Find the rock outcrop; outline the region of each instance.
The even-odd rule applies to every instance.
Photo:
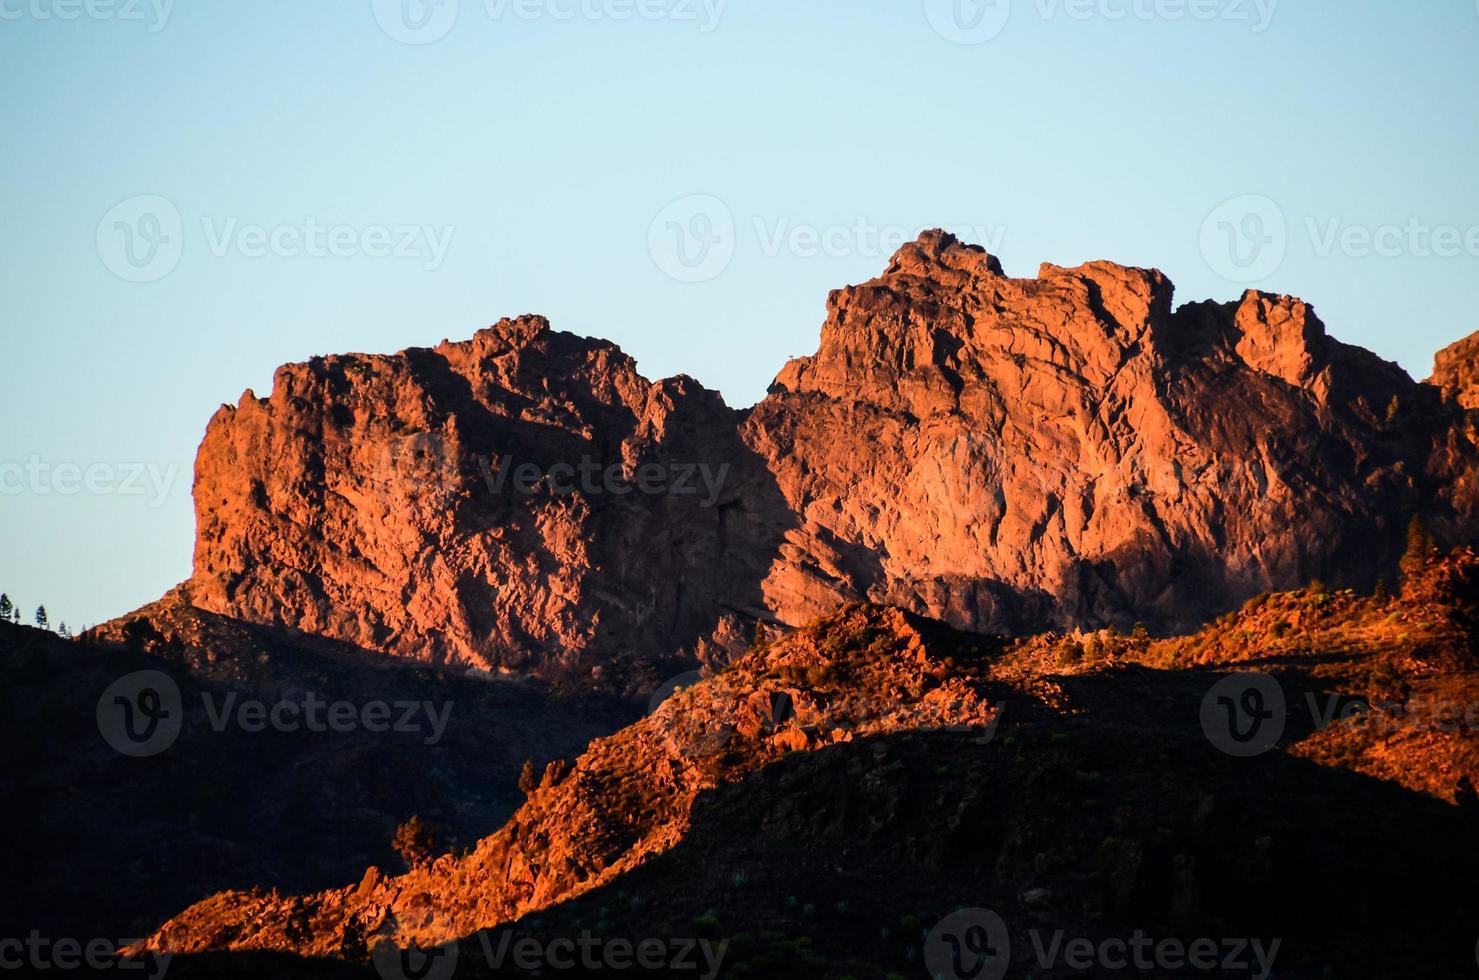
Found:
[[[206,610],[317,633],[419,660],[566,677],[662,673],[664,660],[723,660],[742,649],[759,622],[795,627],[855,599],[895,605],[974,631],[1145,624],[1160,631],[1193,626],[1263,590],[1300,586],[1313,578],[1365,587],[1394,570],[1409,517],[1420,510],[1447,544],[1468,543],[1476,531],[1475,442],[1465,405],[1363,350],[1334,341],[1305,302],[1251,291],[1236,303],[1176,306],[1164,275],[1098,261],[1071,270],[1046,264],[1035,279],[1011,279],[988,253],[935,231],[902,249],[880,278],[833,293],[817,354],[786,364],[763,402],[739,412],[687,377],[649,382],[615,345],[554,332],[537,316],[502,322],[465,342],[383,356],[333,356],[279,369],[269,398],[247,395],[212,418],[198,458],[195,489],[198,529],[191,597]],[[1439,364],[1441,379],[1457,378],[1472,358],[1464,351]]]
[[[1479,409],[1479,332],[1452,344],[1437,353],[1433,375],[1428,379],[1428,384],[1438,387],[1449,397],[1466,409]]]
[[[1311,590],[1264,597],[1193,636],[1161,640],[1105,632],[1004,641],[959,633],[894,609],[855,605],[750,652],[723,672],[676,693],[642,721],[592,745],[573,763],[554,762],[509,823],[465,854],[446,854],[397,876],[371,867],[356,884],[299,897],[261,890],[223,892],[186,909],[138,947],[184,954],[258,951],[364,961],[374,949],[462,942],[472,976],[478,947],[498,944],[486,931],[506,926],[570,935],[667,936],[700,926],[732,936],[737,947],[782,928],[815,938],[825,965],[865,976],[909,960],[900,950],[934,919],[958,908],[992,907],[1024,930],[1035,922],[1124,936],[1131,929],[1286,937],[1291,976],[1317,976],[1332,955],[1360,959],[1359,936],[1382,934],[1374,948],[1427,965],[1456,957],[1474,906],[1412,880],[1461,884],[1474,866],[1467,840],[1479,753],[1475,731],[1444,712],[1479,698],[1474,631],[1479,561],[1472,552],[1426,561],[1397,599]],[[1224,673],[1248,669],[1252,657],[1277,691],[1276,742],[1257,758],[1221,752],[1204,709]],[[888,943],[904,911],[936,910]],[[787,969],[739,975],[819,976]]]

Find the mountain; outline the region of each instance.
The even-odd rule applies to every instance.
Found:
[[[1332,340],[1312,308],[1295,298],[1251,292],[1235,303],[1174,305],[1172,284],[1160,273],[1097,261],[1071,270],[1046,264],[1035,279],[1008,278],[993,255],[933,231],[901,249],[880,278],[831,294],[818,353],[786,365],[761,403],[738,411],[688,377],[649,382],[614,344],[555,332],[538,316],[503,321],[465,341],[388,356],[336,355],[280,368],[267,399],[249,393],[211,419],[196,465],[197,542],[189,595],[204,611],[294,629],[411,659],[641,690],[695,661],[720,665],[745,649],[758,624],[796,628],[853,600],[889,604],[975,632],[1145,624],[1157,633],[1193,628],[1259,592],[1320,580],[1363,588],[1393,577],[1409,519],[1419,512],[1447,545],[1470,544],[1476,532],[1475,429],[1453,365],[1474,363],[1465,347],[1426,385],[1366,351]]]
[[[357,884],[299,897],[261,889],[220,894],[181,913],[144,943],[181,954],[180,969],[252,964],[254,954],[292,954],[363,963],[383,942],[427,948],[462,940],[457,975],[490,975],[493,952],[523,938],[703,937],[725,943],[726,977],[916,976],[940,940],[931,933],[959,908],[989,909],[1010,933],[1011,976],[1029,974],[1042,937],[1245,937],[1275,950],[1278,977],[1464,975],[1473,968],[1472,832],[1478,811],[1479,743],[1469,725],[1443,723],[1447,706],[1477,703],[1479,681],[1479,556],[1466,552],[1418,563],[1399,599],[1317,589],[1259,597],[1196,634],[1162,641],[1103,632],[1002,640],[964,634],[898,610],[855,604],[788,636],[760,644],[724,671],[675,694],[644,720],[592,745],[575,761],[553,763],[510,822],[466,853],[445,854],[403,875],[368,869]],[[1252,678],[1269,692],[1270,737],[1247,752],[1217,728],[1217,691]],[[1062,963],[1034,975],[1076,976]]]
[[[1177,307],[1163,274],[1100,262],[1013,279],[983,250],[934,231],[901,249],[878,279],[832,293],[817,353],[783,366],[765,400],[738,411],[688,377],[649,382],[614,344],[556,332],[538,316],[503,321],[465,341],[387,355],[334,355],[280,368],[267,399],[248,393],[211,419],[196,464],[194,574],[165,598],[70,642],[0,624],[0,789],[24,887],[0,895],[0,920],[58,935],[138,935],[180,975],[356,976],[379,949],[458,942],[470,976],[488,940],[671,935],[733,944],[727,975],[833,977],[930,972],[955,908],[989,908],[1013,930],[1012,962],[1034,976],[1062,972],[1024,959],[1041,929],[1104,941],[1132,930],[1281,939],[1280,976],[1445,976],[1472,967],[1472,901],[1451,898],[1471,877],[1479,741],[1431,710],[1479,703],[1479,607],[1477,335],[1442,352],[1428,383],[1332,337],[1307,303],[1264,293]],[[131,706],[113,694],[142,675],[178,696],[178,738],[148,758],[109,748],[107,721]],[[344,703],[358,720],[345,731],[253,726],[233,706],[299,711],[310,701]],[[443,839],[401,871],[389,838],[412,815],[438,823]],[[407,703],[420,724],[386,733],[364,710]],[[1236,709],[1255,735],[1278,714],[1276,738],[1247,754]],[[682,690],[640,717],[665,680]]]

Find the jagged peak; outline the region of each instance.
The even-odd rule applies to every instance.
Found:
[[[904,245],[893,256],[884,275],[914,275],[925,276],[936,270],[945,269],[977,275],[1004,276],[1003,268],[999,260],[982,246],[966,243],[953,234],[941,229],[932,229],[924,232],[914,241]]]

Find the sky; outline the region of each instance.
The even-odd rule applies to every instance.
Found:
[[[333,352],[386,352],[463,338],[504,316],[542,312],[559,329],[617,341],[651,378],[688,373],[741,407],[757,401],[785,359],[814,351],[829,290],[880,274],[898,243],[938,226],[991,248],[1012,276],[1101,258],[1164,270],[1183,301],[1236,299],[1248,287],[1299,295],[1313,303],[1333,334],[1427,376],[1435,350],[1479,328],[1479,9],[1476,0],[408,0],[254,0],[250,5],[160,0],[0,0],[0,148],[0,591],[77,628],[136,609],[189,575],[194,526],[190,490],[193,455],[213,410],[250,388],[266,395],[275,366]]]

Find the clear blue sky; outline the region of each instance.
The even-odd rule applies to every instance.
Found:
[[[192,456],[211,412],[249,387],[265,392],[276,364],[346,350],[390,351],[464,336],[504,315],[543,312],[561,329],[617,340],[651,377],[688,372],[741,406],[756,401],[785,358],[814,350],[828,289],[874,276],[887,262],[877,235],[941,225],[993,242],[1010,274],[1104,257],[1165,270],[1185,300],[1237,297],[1245,280],[1314,301],[1336,336],[1371,348],[1424,377],[1436,348],[1479,327],[1479,246],[1461,236],[1479,225],[1479,11],[1474,0],[1284,0],[1272,9],[1242,0],[795,0],[490,0],[198,3],[122,0],[0,0],[0,120],[6,175],[0,186],[0,485],[0,589],[77,627],[133,609],[188,575],[193,527],[189,488]],[[94,492],[16,470],[30,462],[178,467],[167,494],[105,492],[131,469],[96,469]],[[691,238],[675,265],[679,232],[719,241],[705,254]],[[1428,230],[1442,226],[1447,255],[1433,255]]]

